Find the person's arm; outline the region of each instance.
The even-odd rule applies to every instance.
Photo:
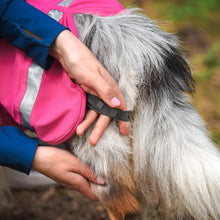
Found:
[[[89,166],[85,164],[72,154],[65,150],[50,146],[39,146],[36,151],[34,159],[32,165],[32,169],[37,171],[55,180],[55,181],[72,190],[76,190],[78,191],[91,200],[96,201],[97,199],[92,190],[88,181],[89,180],[97,184],[101,185],[105,184],[105,180],[101,177],[97,177]]]
[[[54,20],[39,10],[27,3],[23,0],[1,0],[0,9],[0,37],[2,37],[8,41],[13,45],[21,49],[25,52],[40,65],[47,70],[51,66],[54,59],[48,54],[50,48],[52,44],[56,38],[61,32],[67,28]]]
[[[16,170],[29,174],[34,156],[38,145],[38,139],[29,137],[20,130],[18,128],[11,126],[2,126],[0,129],[0,165],[9,167]]]
[[[35,138],[31,138],[25,134],[17,128],[12,126],[2,126],[0,129],[0,166],[4,166],[29,174],[30,170],[35,170],[53,179],[64,186],[70,189],[79,191],[85,196],[92,200],[96,201],[97,199],[92,191],[87,179],[97,184],[102,184],[106,183],[104,179],[95,175],[90,167],[82,162],[68,151],[57,148],[50,146],[38,146],[38,140]]]

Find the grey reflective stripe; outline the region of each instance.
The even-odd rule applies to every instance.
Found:
[[[59,21],[63,15],[63,12],[56,10],[52,10],[50,11],[49,11],[48,15],[52,18],[57,21]]]
[[[41,82],[42,77],[44,70],[44,69],[34,62],[29,66],[28,73],[27,86],[25,94],[21,102],[19,112],[20,110],[21,118],[21,124],[27,128],[32,129],[30,125],[30,118],[33,107],[38,94],[39,89]]]
[[[50,10],[48,14],[49,16],[57,21],[58,21],[62,18],[63,14],[64,13],[58,10]],[[64,0],[62,1],[57,5],[67,7],[71,4],[73,0]]]
[[[62,18],[63,14],[64,13],[58,10],[50,10],[48,14],[49,16],[57,21],[58,21]],[[67,7],[71,4],[73,0],[64,0],[62,1],[57,5]]]
[[[33,61],[28,70],[28,73],[27,86],[25,94],[20,104],[19,110],[21,117],[21,124],[25,127],[31,130],[33,130],[32,126],[31,128],[30,121],[31,113],[33,109],[38,93],[41,84],[41,80],[43,75],[44,69],[36,63]],[[53,10],[49,11],[48,15],[57,21],[58,21],[62,18],[63,13],[57,10]]]
[[[61,6],[68,7],[72,2],[74,0],[64,0],[57,5]]]

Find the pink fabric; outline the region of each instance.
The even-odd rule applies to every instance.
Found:
[[[78,125],[82,120],[85,114],[86,98],[85,93],[79,85],[74,84],[58,62],[55,62],[49,71],[44,71],[39,91],[31,113],[30,121],[30,125],[35,131],[38,137],[45,142],[51,144],[58,144],[64,142],[73,135]],[[14,125],[21,124],[21,116],[19,110],[20,104],[25,94],[27,85],[28,69],[33,61],[25,54],[23,52],[1,39],[0,42],[1,47],[0,56],[0,65],[4,74],[1,74],[0,83],[1,92],[0,93],[0,101],[2,105],[0,109],[1,114],[0,121],[0,125]],[[7,114],[4,108],[7,110],[11,117]]]
[[[76,128],[83,118],[85,113],[86,97],[84,92],[80,86],[73,83],[57,61],[53,65],[48,71],[44,71],[41,82],[39,91],[31,113],[30,122],[30,126],[33,128],[40,139],[50,144],[58,144],[63,142],[72,136],[76,129]],[[20,105],[25,94],[27,86],[28,70],[33,60],[26,55],[25,53],[11,45],[2,39],[0,39],[0,63],[2,75],[0,75],[0,102],[3,106],[0,106],[0,124],[2,125],[21,124],[21,116],[19,111]],[[77,33],[72,14],[77,13],[90,13],[102,16],[109,16],[117,13],[124,9],[116,0],[75,0],[70,4],[68,8],[56,5],[62,1],[60,0],[28,0],[26,1],[47,14],[52,9],[58,10],[63,12],[63,16],[59,22],[68,27],[77,37]],[[7,116],[6,108],[11,117]]]
[[[31,64],[33,60],[27,56],[24,52],[16,48],[6,41],[0,38],[0,48],[1,46],[0,55],[1,77],[0,82],[0,86],[1,90],[0,95],[0,101],[2,105],[6,108],[10,115],[14,118],[17,123],[21,124],[21,117],[19,111],[19,107],[25,93],[27,84],[27,77],[28,69]]]
[[[27,130],[24,127],[17,123],[15,121],[3,106],[0,103],[0,125],[3,126],[9,125],[17,127],[21,130],[23,131]]]
[[[77,32],[74,21],[72,15],[73,14],[93,14],[101,16],[111,16],[116,14],[124,10],[124,8],[118,1],[114,0],[73,0],[71,4],[67,8],[62,6],[57,5],[64,0],[27,0],[27,2],[44,12],[44,13],[48,14],[49,11],[53,9],[59,11],[64,12],[64,14],[60,21],[60,23],[69,28],[74,35],[78,37]]]
[[[86,97],[84,92],[80,86],[72,82],[69,77],[59,64],[57,61],[50,69],[49,71],[45,71],[42,78],[41,85],[31,116],[31,124],[35,129],[36,134],[43,140],[51,144],[58,144],[66,140],[72,136],[80,122],[83,120],[85,112],[86,102]]]
[[[124,10],[124,8],[118,1],[114,0],[73,0],[71,4],[67,8],[62,6],[58,6],[59,3],[63,1],[64,0],[29,0],[25,1],[47,14],[52,9],[60,8],[63,12],[65,11],[71,14],[84,13],[88,13],[97,15],[102,16],[109,16],[114,15],[118,13],[123,10]]]

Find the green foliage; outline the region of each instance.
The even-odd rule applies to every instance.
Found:
[[[220,46],[216,44],[213,44],[206,53],[199,54],[195,55],[194,59],[191,60],[195,62],[197,66],[199,66],[203,67],[201,71],[197,74],[195,75],[195,79],[199,82],[207,80],[211,78],[214,73],[215,75],[216,70],[220,65],[220,61],[219,56]]]
[[[168,3],[169,5],[169,12],[174,20],[178,21],[194,19],[192,20],[205,20],[211,11],[216,11],[220,9],[220,1],[218,0],[187,0],[183,1],[177,0],[173,0]]]
[[[172,33],[182,29],[187,31],[189,38],[183,38],[184,41],[188,42],[188,47],[190,51],[188,59],[189,58],[196,82],[197,83],[196,92],[194,99],[198,109],[209,126],[208,128],[211,133],[213,139],[219,147],[220,145],[220,78],[220,42],[219,38],[220,34],[220,0],[141,0],[118,0],[127,6],[131,5],[144,8],[147,14],[154,19],[161,21],[173,21],[166,23],[166,29],[163,25],[163,29],[167,30]],[[199,43],[194,45],[196,37],[195,38],[190,38],[195,34],[204,35],[205,46]],[[194,32],[190,33],[194,27],[202,31],[198,33]],[[210,45],[209,49],[206,47]]]
[[[218,55],[219,47],[217,45],[213,45],[208,51],[204,57],[204,63],[207,67],[208,68],[214,68],[220,65],[220,63]]]

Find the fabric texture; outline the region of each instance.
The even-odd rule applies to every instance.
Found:
[[[29,174],[31,167],[33,158],[38,144],[38,140],[35,138],[31,138],[24,134],[22,131],[15,127],[11,126],[2,126],[0,129],[0,165],[9,167],[10,168]],[[16,145],[17,147],[14,146]]]
[[[21,49],[45,69],[49,69],[55,59],[48,55],[50,47],[60,32],[67,28],[52,19],[23,0],[16,0],[12,1],[6,0],[1,0],[0,13],[0,36],[7,40],[13,45]],[[29,31],[37,36],[40,39],[27,35],[24,31],[24,29]]]
[[[1,70],[4,74],[0,74],[0,101],[2,105],[9,113],[16,122],[35,132],[40,139],[45,142],[52,145],[61,143],[65,141],[73,135],[78,125],[84,117],[86,104],[86,97],[84,92],[80,86],[72,82],[72,81],[56,60],[51,68],[46,71],[39,67],[23,52],[6,42],[0,41],[0,45],[1,49],[0,54],[0,62]]]
[[[114,0],[46,0],[48,1],[42,0],[27,0],[27,2],[47,14],[52,10],[59,11],[57,12],[62,12],[62,16],[60,20],[60,23],[69,28],[74,35],[77,36],[77,31],[76,29],[74,20],[72,15],[75,14],[93,14],[106,17],[107,16],[112,16],[124,10],[124,8],[118,1]]]
[[[1,19],[5,11],[8,7],[9,5],[13,0],[1,0],[0,13],[0,19]]]

